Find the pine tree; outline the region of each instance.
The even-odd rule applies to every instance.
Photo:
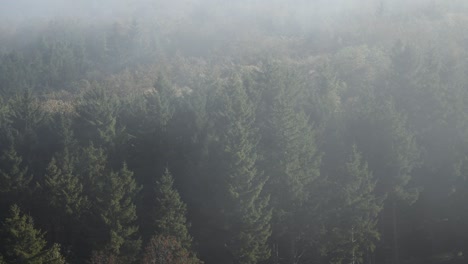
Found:
[[[103,176],[106,172],[107,161],[107,157],[103,149],[99,147],[95,147],[92,142],[88,147],[83,148],[79,157],[77,161],[76,171],[80,178],[83,185],[83,192],[88,198],[97,196],[96,195],[99,191],[100,185],[103,180]]]
[[[18,206],[13,205],[10,210],[10,216],[4,220],[1,231],[2,243],[2,250],[7,262],[10,263],[16,263],[39,264],[45,263],[62,264],[66,262],[60,253],[60,248],[57,244],[48,249],[46,247],[46,242],[44,238],[44,233],[34,228],[33,220],[31,216],[22,214]]]
[[[137,236],[138,226],[134,225],[137,219],[135,201],[135,197],[141,188],[137,186],[132,173],[128,169],[125,163],[123,167],[118,173],[112,172],[107,174],[98,198],[99,205],[98,212],[103,222],[107,236],[109,239],[106,244],[105,249],[115,255],[120,256],[130,261],[134,260],[140,249],[141,241]]]
[[[47,199],[50,205],[51,206],[59,211],[64,213],[67,215],[79,215],[86,202],[83,196],[83,188],[78,178],[73,173],[67,160],[61,167],[64,169],[59,168],[55,158],[53,158],[46,169],[46,174],[44,178],[44,183],[42,187],[43,192],[47,195]],[[65,160],[70,158],[65,156]]]
[[[14,138],[14,147],[19,154],[32,171],[39,171],[43,164],[36,163],[39,161],[35,156],[42,152],[44,149],[48,148],[48,144],[43,144],[45,140],[39,140],[40,130],[46,123],[48,121],[48,117],[41,107],[40,103],[30,90],[25,90],[20,94],[19,94],[9,101],[9,119],[11,122],[11,133]]]
[[[327,224],[328,228],[327,238],[328,244],[323,246],[333,263],[365,263],[365,254],[373,251],[377,240],[379,240],[380,235],[377,229],[377,219],[383,207],[383,203],[382,198],[377,197],[375,193],[376,182],[361,154],[357,149],[356,145],[353,145],[351,154],[349,156],[348,160],[336,175],[332,176],[333,184],[331,188],[333,190],[332,199],[333,204],[328,205],[332,209],[329,216]]]
[[[273,233],[275,250],[283,253],[277,258],[288,259],[293,262],[299,261],[305,251],[310,251],[313,246],[311,238],[316,238],[317,234],[310,233],[308,226],[315,221],[310,216],[314,217],[313,209],[320,202],[311,195],[317,193],[320,186],[319,181],[321,156],[316,145],[315,131],[311,127],[307,118],[303,112],[294,108],[296,102],[294,96],[298,87],[290,87],[286,84],[270,87],[273,91],[265,91],[274,95],[268,107],[268,113],[261,126],[262,136],[261,147],[265,158],[262,163],[265,173],[271,177],[266,187],[271,195],[271,204],[274,212],[273,223]]]
[[[45,225],[49,226],[49,233],[53,238],[54,241],[59,241],[64,245],[69,245],[75,243],[76,234],[79,228],[75,223],[81,221],[81,217],[88,206],[88,202],[83,193],[83,187],[78,177],[74,174],[69,155],[66,153],[58,157],[61,162],[57,162],[55,158],[52,159],[47,168],[43,183],[38,184],[44,203],[42,209],[37,210],[47,216]]]
[[[91,90],[88,90],[83,96],[76,107],[77,116],[75,129],[77,138],[86,143],[91,142],[98,147],[105,149],[109,155],[109,160],[112,165],[121,164],[122,154],[119,148],[126,143],[128,139],[128,135],[124,127],[118,123],[118,115],[121,104],[117,98],[107,93],[106,90],[98,86]]]
[[[22,159],[11,144],[8,149],[4,151],[0,157],[0,194],[2,198],[2,203],[13,201],[19,201],[24,200],[24,197],[29,190],[28,188],[30,183],[32,179],[32,175],[28,175],[28,168],[24,167],[23,168]]]
[[[268,208],[269,198],[262,193],[267,177],[257,169],[257,157],[256,147],[258,143],[258,138],[254,127],[255,111],[253,103],[249,100],[240,80],[233,77],[227,85],[222,83],[218,100],[217,111],[215,115],[214,132],[213,138],[216,146],[220,147],[216,151],[212,151],[212,162],[216,163],[213,175],[217,175],[218,179],[213,179],[213,186],[220,189],[215,190],[215,203],[219,208],[226,233],[223,243],[236,263],[246,264],[255,263],[267,259],[270,255],[267,241],[271,233],[270,226],[271,212]]]
[[[188,250],[191,249],[192,238],[188,231],[188,225],[186,217],[187,209],[179,194],[173,185],[174,181],[172,175],[167,168],[163,175],[156,183],[155,191],[156,203],[155,203],[153,219],[154,223],[155,234],[175,237],[180,242],[182,246]]]
[[[80,234],[78,239],[77,252],[78,255],[89,256],[93,250],[101,250],[104,245],[108,242],[106,229],[100,216],[101,210],[99,198],[103,195],[103,190],[108,172],[107,164],[107,157],[102,148],[96,148],[92,143],[87,147],[81,149],[76,162],[75,173],[83,187],[83,196],[87,203],[84,204],[87,210],[83,210],[82,215],[82,221],[78,221],[74,229]]]

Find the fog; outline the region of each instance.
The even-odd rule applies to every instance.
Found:
[[[240,0],[236,1],[216,0],[79,0],[2,0],[0,4],[0,263],[181,264],[460,264],[468,261],[468,107],[468,0]]]

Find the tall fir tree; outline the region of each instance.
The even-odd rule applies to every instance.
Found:
[[[269,92],[273,98],[268,106],[268,110],[261,129],[263,137],[260,145],[265,158],[262,162],[265,173],[270,176],[266,187],[271,196],[271,203],[274,213],[273,222],[274,256],[278,262],[280,258],[295,263],[304,258],[304,252],[311,252],[318,235],[313,233],[308,226],[315,221],[313,211],[320,202],[316,196],[320,187],[320,170],[321,156],[317,148],[315,131],[311,126],[303,111],[295,109],[295,96],[298,92],[298,87],[292,82],[288,84],[286,79],[269,88]]]
[[[60,247],[56,244],[50,248],[46,248],[47,243],[44,238],[44,233],[34,228],[33,220],[32,217],[21,213],[20,209],[17,205],[13,205],[10,210],[10,216],[4,220],[1,230],[1,234],[2,242],[0,247],[5,258],[8,263],[15,263],[38,264],[46,263],[59,264],[63,264],[66,262],[60,253]]]
[[[357,147],[353,145],[352,150],[345,164],[336,166],[336,170],[334,174],[329,176],[330,188],[331,192],[328,207],[332,208],[328,213],[328,220],[326,224],[327,229],[326,238],[322,246],[321,246],[327,256],[329,261],[333,263],[366,263],[369,259],[370,253],[376,248],[376,243],[380,238],[377,225],[378,217],[383,207],[383,197],[378,197],[375,193],[376,181],[373,176]]]
[[[265,260],[271,255],[267,242],[271,234],[270,222],[271,218],[271,211],[268,207],[269,197],[262,192],[268,177],[258,170],[257,165],[258,156],[257,151],[258,135],[254,126],[255,116],[255,108],[253,102],[249,99],[240,78],[229,78],[226,83],[220,85],[216,106],[217,110],[214,114],[214,134],[212,138],[216,145],[216,151],[211,151],[211,162],[214,163],[215,171],[210,172],[218,178],[213,181],[214,202],[221,214],[222,228],[226,231],[222,243],[231,255],[230,262],[242,264],[251,264]]]
[[[187,212],[187,208],[185,204],[181,199],[180,195],[174,187],[174,181],[172,175],[167,168],[165,172],[156,182],[155,191],[155,201],[153,219],[155,233],[159,235],[171,236],[177,239],[183,247],[189,250],[191,249],[192,239],[188,231],[188,225],[186,217]]]
[[[102,189],[98,196],[97,200],[99,204],[97,213],[99,214],[103,224],[105,235],[108,239],[104,248],[105,250],[130,262],[135,260],[141,246],[141,241],[138,235],[138,227],[135,223],[137,219],[135,201],[136,196],[141,189],[134,180],[132,172],[128,170],[125,163],[119,173],[111,172],[107,174],[102,185]]]
[[[70,164],[69,158],[65,154],[63,164],[57,164],[56,158],[53,158],[47,167],[43,185],[41,187],[43,191],[47,196],[47,199],[51,207],[52,207],[67,215],[72,215],[79,216],[81,212],[86,204],[86,200],[83,195],[83,187],[77,176],[73,175],[73,171]]]
[[[126,144],[129,138],[125,127],[118,122],[118,118],[121,102],[114,96],[108,93],[105,89],[100,86],[96,85],[97,86],[85,92],[76,107],[76,119],[74,123],[75,134],[80,141],[86,144],[92,143],[96,146],[104,149],[108,155],[109,165],[115,168],[119,166],[123,161],[125,156],[121,148]]]
[[[39,186],[41,194],[43,206],[41,210],[35,209],[41,213],[47,214],[45,225],[49,226],[49,234],[55,241],[59,242],[63,245],[72,246],[76,246],[77,234],[80,229],[76,223],[83,220],[82,217],[89,208],[88,201],[83,192],[83,187],[78,176],[74,172],[71,157],[66,153],[62,155],[52,159],[47,168],[43,181]]]
[[[25,90],[9,100],[9,119],[11,123],[11,130],[10,132],[14,139],[14,146],[17,152],[18,152],[30,169],[36,173],[41,172],[37,175],[42,175],[43,167],[48,163],[45,160],[47,157],[49,147],[47,143],[49,143],[43,133],[49,119],[47,114],[43,110],[39,101],[33,94],[31,90]],[[42,140],[38,140],[40,136]]]
[[[10,147],[4,150],[4,151],[0,157],[0,194],[2,198],[1,200],[2,206],[9,206],[8,204],[15,202],[20,202],[24,201],[27,197],[27,193],[31,191],[29,187],[33,176],[28,173],[28,168],[23,165],[23,161],[14,148],[12,144]]]

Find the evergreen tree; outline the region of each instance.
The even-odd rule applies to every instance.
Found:
[[[83,185],[83,192],[88,198],[95,197],[101,187],[101,183],[106,172],[107,162],[107,157],[103,149],[99,147],[95,147],[92,142],[88,147],[83,148],[77,161],[77,165],[76,167],[77,173],[80,177]]]
[[[381,223],[383,236],[393,241],[393,257],[395,263],[399,264],[398,214],[398,203],[413,204],[418,198],[420,187],[415,186],[412,175],[414,169],[418,167],[420,162],[420,151],[413,132],[408,127],[406,116],[395,109],[394,104],[390,101],[381,102],[370,95],[359,99],[363,103],[348,106],[344,125],[347,126],[347,130],[342,132],[346,141],[356,143],[369,165],[370,169],[377,180],[376,191],[381,195],[386,197],[382,213],[386,216]]]
[[[46,174],[42,183],[38,184],[41,195],[40,207],[35,208],[36,212],[47,215],[42,220],[42,226],[48,226],[48,234],[50,239],[60,243],[65,246],[76,246],[77,238],[81,228],[78,223],[84,220],[82,217],[89,206],[87,199],[83,193],[83,187],[78,176],[74,173],[71,159],[66,152],[62,156],[58,156],[59,162],[53,157],[46,170]]]
[[[187,209],[179,194],[173,185],[174,181],[172,175],[167,168],[162,177],[156,182],[155,193],[155,202],[153,219],[155,232],[159,235],[171,236],[177,239],[183,247],[190,251],[191,248],[192,238],[188,231],[188,225],[186,217]]]
[[[2,203],[11,202],[18,202],[24,200],[25,196],[29,190],[29,185],[32,179],[32,175],[28,175],[28,168],[24,167],[22,163],[22,159],[11,144],[10,147],[4,151],[0,157],[0,194],[2,198]]]
[[[262,130],[264,135],[262,143],[265,158],[264,165],[265,171],[270,177],[267,187],[271,196],[271,204],[274,212],[273,227],[275,242],[275,250],[283,252],[280,258],[289,260],[293,262],[298,262],[300,258],[304,258],[304,252],[311,252],[313,243],[318,235],[311,232],[308,227],[315,220],[313,210],[321,202],[316,199],[320,187],[319,170],[321,158],[316,145],[315,131],[311,127],[307,118],[303,112],[295,110],[294,90],[298,88],[285,85],[272,89],[277,89],[274,93],[276,94],[271,104],[268,118]]]
[[[1,247],[4,255],[8,263],[16,263],[39,264],[45,263],[62,264],[66,262],[60,253],[60,248],[57,244],[48,249],[46,247],[46,242],[44,238],[44,233],[34,228],[33,220],[31,216],[22,214],[18,206],[13,205],[10,210],[10,216],[4,220],[1,231],[2,243]]]
[[[79,221],[74,228],[79,235],[77,243],[77,255],[89,257],[92,251],[101,249],[108,241],[108,235],[100,215],[101,213],[100,198],[103,194],[103,190],[108,172],[107,163],[107,157],[102,148],[96,148],[92,143],[88,146],[80,150],[80,154],[76,162],[75,173],[83,187],[82,189],[85,203],[84,207],[88,210],[83,210],[82,215],[82,221]],[[82,257],[81,261],[86,261]]]
[[[138,226],[134,225],[137,219],[135,201],[135,197],[140,189],[134,179],[132,172],[128,170],[125,163],[123,167],[118,173],[112,172],[107,175],[102,185],[102,189],[98,196],[99,207],[97,213],[100,215],[108,241],[106,243],[105,250],[111,253],[122,257],[128,261],[133,261],[140,249],[141,241],[138,237]]]
[[[128,135],[124,127],[118,123],[118,116],[120,104],[116,97],[109,94],[104,88],[98,86],[87,91],[83,96],[76,107],[77,119],[75,123],[75,129],[77,137],[82,142],[88,143],[91,142],[96,146],[105,149],[109,156],[110,165],[116,166],[123,161],[122,152],[120,148],[128,141]]]
[[[12,133],[15,138],[15,146],[20,154],[28,164],[32,164],[34,154],[39,152],[39,148],[46,147],[39,144],[41,143],[38,138],[39,130],[43,124],[47,121],[47,116],[41,108],[40,104],[36,97],[33,95],[31,90],[25,90],[9,101],[9,118],[11,121]]]
[[[73,215],[78,216],[81,212],[86,203],[86,201],[83,195],[83,187],[79,181],[78,177],[74,176],[69,164],[68,157],[65,156],[65,163],[61,166],[63,169],[59,168],[55,158],[52,159],[47,168],[43,186],[41,186],[43,191],[46,195],[50,206],[58,210],[58,212],[68,215]]]
[[[328,229],[326,236],[326,242],[322,246],[333,263],[366,263],[366,255],[375,249],[376,242],[380,237],[377,227],[377,221],[379,214],[383,207],[382,198],[375,195],[376,182],[368,168],[367,162],[364,161],[361,154],[353,144],[352,151],[346,164],[337,170],[335,175],[329,177],[332,182],[331,190],[334,190],[328,205],[332,209],[328,216],[326,225]]]
[[[270,224],[271,212],[268,207],[269,197],[262,193],[264,185],[268,178],[257,169],[257,157],[256,147],[258,143],[258,136],[254,127],[255,111],[253,103],[249,100],[240,80],[234,78],[229,80],[227,84],[222,84],[217,104],[218,110],[215,115],[214,141],[218,148],[216,152],[212,151],[211,161],[216,169],[212,173],[219,178],[214,180],[213,188],[219,188],[215,192],[214,202],[222,216],[222,223],[226,231],[223,244],[232,256],[230,261],[243,264],[257,263],[270,257],[270,252],[267,241],[271,233]]]

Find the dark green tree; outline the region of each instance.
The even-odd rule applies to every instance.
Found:
[[[123,148],[128,140],[128,135],[124,126],[118,122],[118,116],[121,105],[120,101],[116,97],[100,86],[96,85],[97,86],[85,92],[76,107],[77,117],[75,123],[75,134],[80,141],[88,145],[90,141],[96,146],[104,149],[108,155],[110,165],[116,167],[123,162],[124,157]]]
[[[50,248],[46,248],[46,242],[44,238],[44,233],[34,228],[33,220],[31,216],[22,214],[18,206],[13,205],[10,210],[10,216],[4,220],[1,230],[2,246],[1,246],[3,255],[8,263],[16,263],[39,264],[45,263],[62,264],[66,262],[60,253],[60,248],[58,245],[54,245]]]
[[[337,168],[336,173],[330,176],[331,188],[332,192],[330,201],[329,208],[333,208],[328,214],[326,241],[322,246],[332,263],[366,263],[366,256],[375,249],[376,242],[380,237],[377,226],[377,222],[379,214],[383,206],[382,197],[377,197],[375,193],[376,182],[368,168],[367,162],[364,161],[361,154],[353,144],[351,155],[350,153],[348,160],[341,168]]]
[[[175,237],[180,242],[182,246],[189,250],[191,248],[192,238],[188,231],[188,225],[186,217],[187,211],[186,205],[181,199],[180,195],[174,187],[174,181],[172,175],[167,168],[165,172],[160,179],[156,181],[155,192],[155,201],[153,218],[155,234]]]
[[[266,259],[271,255],[267,242],[271,234],[270,222],[271,218],[271,211],[268,207],[269,196],[262,192],[268,177],[258,170],[257,165],[258,156],[257,151],[258,135],[254,126],[255,116],[255,108],[253,103],[249,100],[240,78],[231,78],[224,83],[220,83],[217,100],[214,106],[216,110],[213,117],[215,121],[212,139],[215,145],[210,154],[214,169],[211,173],[217,177],[213,179],[214,202],[221,214],[222,228],[226,232],[221,243],[231,255],[230,261],[243,264],[256,263]]]
[[[33,176],[28,173],[28,168],[24,167],[22,158],[18,154],[12,145],[7,149],[6,148],[0,157],[0,193],[2,197],[2,203],[15,202],[23,201],[26,197],[26,194],[31,191],[29,188],[30,183],[33,177]]]
[[[58,167],[57,161],[53,157],[47,168],[43,186],[41,186],[42,190],[46,195],[50,206],[67,215],[73,215],[78,216],[86,204],[86,200],[83,196],[83,189],[82,185],[79,181],[79,178],[73,174],[72,168],[68,166],[69,161],[65,161],[65,164],[61,165],[62,169]],[[69,159],[69,157],[65,157],[65,159]]]
[[[265,91],[268,101],[267,110],[260,125],[262,137],[260,146],[263,152],[264,159],[261,164],[269,178],[266,188],[271,196],[271,205],[273,209],[273,243],[275,262],[281,259],[296,263],[304,260],[304,252],[311,252],[318,236],[309,229],[310,223],[318,221],[312,217],[320,212],[312,212],[320,201],[316,199],[316,195],[320,189],[320,165],[321,159],[316,142],[316,132],[311,126],[303,111],[295,108],[297,102],[296,97],[300,89],[294,81],[288,82],[288,75],[284,76],[279,73],[275,73],[284,78],[274,83]]]
[[[16,150],[31,170],[35,172],[39,172],[38,175],[42,175],[43,168],[49,162],[44,160],[48,157],[48,142],[45,130],[49,120],[48,115],[44,112],[38,99],[33,94],[31,90],[25,90],[9,100],[9,109],[8,118],[11,123],[10,135],[14,138],[14,146]],[[38,140],[40,136],[42,140]]]
[[[138,227],[135,223],[137,219],[135,201],[136,196],[141,189],[134,180],[132,172],[128,170],[125,163],[123,167],[118,173],[112,172],[108,173],[102,183],[102,189],[98,196],[97,200],[99,204],[97,213],[99,214],[104,226],[105,236],[107,239],[104,249],[107,251],[128,261],[133,261],[139,252],[141,245],[141,241],[138,235]]]

